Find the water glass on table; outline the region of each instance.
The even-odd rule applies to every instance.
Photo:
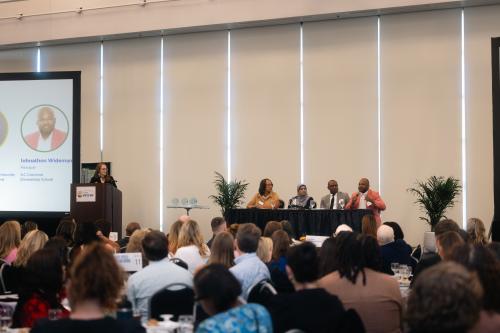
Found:
[[[178,322],[180,326],[178,330],[179,333],[191,333],[193,332],[194,318],[192,315],[180,315],[178,318]]]
[[[13,313],[11,308],[7,307],[0,307],[0,332],[7,332],[12,324],[12,319]]]
[[[394,278],[395,276],[396,280],[398,280],[400,279],[399,272],[400,268],[400,264],[398,263],[393,263],[395,262],[391,263],[391,269],[394,274]]]

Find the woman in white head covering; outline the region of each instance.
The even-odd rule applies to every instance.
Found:
[[[312,197],[308,196],[307,191],[307,186],[304,184],[299,184],[297,187],[297,195],[293,197],[289,200],[289,203],[288,208],[310,209],[315,208],[316,208],[316,203]]]

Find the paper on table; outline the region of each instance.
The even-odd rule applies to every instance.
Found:
[[[118,253],[114,255],[117,261],[122,267],[126,272],[134,272],[138,271],[142,269],[142,254],[140,253]]]

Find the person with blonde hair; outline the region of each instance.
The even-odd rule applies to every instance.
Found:
[[[179,234],[180,230],[184,223],[183,221],[179,220],[178,220],[172,224],[169,230],[169,232],[167,236],[168,238],[168,246],[169,254],[173,256],[176,252],[178,247],[178,242]]]
[[[190,220],[183,224],[180,230],[178,239],[177,250],[175,253],[175,257],[184,260],[188,265],[188,270],[193,274],[197,268],[205,264],[210,254],[210,250],[205,243],[198,224],[195,220]]]
[[[207,264],[213,264],[215,263],[224,265],[228,269],[234,265],[234,239],[231,233],[224,231],[216,235],[212,243],[211,253],[209,258]]]
[[[135,230],[130,237],[127,245],[125,251],[127,253],[141,253],[142,255],[142,265],[144,268],[147,264],[148,266],[148,261],[144,253],[142,245],[142,242],[145,237],[150,231],[149,229],[138,229],[140,230]]]
[[[467,221],[467,228],[468,240],[470,244],[484,245],[487,243],[487,239],[486,234],[484,223],[478,218],[469,218]]]
[[[89,245],[76,260],[70,271],[70,280],[68,286],[68,297],[72,311],[68,319],[53,320],[36,322],[31,332],[36,333],[48,332],[52,333],[67,332],[107,332],[112,333],[125,332],[134,333],[145,332],[139,321],[132,319],[123,319],[117,320],[107,315],[116,310],[116,304],[124,286],[124,273],[119,266],[112,253],[102,243],[96,242]]]
[[[375,215],[364,215],[361,221],[362,226],[361,226],[363,235],[368,235],[373,237],[377,240],[377,228],[378,230],[377,222],[374,216]]]
[[[18,221],[10,220],[12,221],[7,221],[0,225],[0,259],[9,264],[10,264],[16,260],[18,248],[20,244],[21,240],[21,227]]]
[[[30,256],[34,253],[40,249],[44,247],[45,243],[48,241],[48,237],[46,233],[42,231],[38,230],[34,230],[27,233],[25,237],[21,242],[18,250],[17,257],[13,264],[15,266],[22,267],[26,265]]]
[[[273,248],[273,241],[271,238],[267,237],[260,237],[258,247],[256,253],[259,258],[266,264],[270,262],[272,258]]]

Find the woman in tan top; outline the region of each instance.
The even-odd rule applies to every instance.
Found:
[[[398,282],[390,276],[377,271],[381,266],[380,251],[377,242],[373,237],[361,235],[354,232],[342,232],[336,237],[335,244],[334,259],[337,270],[325,276],[319,280],[319,285],[340,299],[346,309],[354,309],[360,316],[368,333],[393,333],[402,332],[401,322],[402,312],[402,299]]]
[[[258,193],[254,195],[254,196],[247,205],[247,208],[270,209],[275,209],[279,208],[280,203],[280,199],[277,193],[272,191],[273,187],[273,184],[271,180],[266,178],[266,179],[261,180],[259,187]]]

